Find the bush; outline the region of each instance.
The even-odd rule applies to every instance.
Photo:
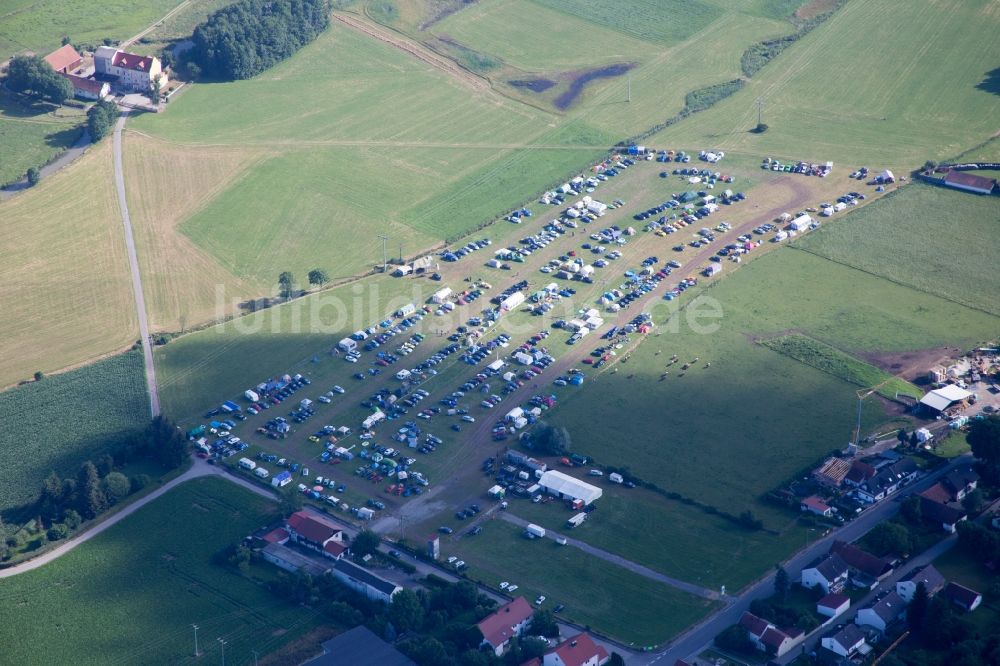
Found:
[[[106,100],[100,100],[89,109],[87,114],[88,122],[88,127],[92,141],[96,143],[105,137],[111,130],[118,116],[118,108],[113,102]]]
[[[29,187],[34,187],[40,180],[40,173],[39,169],[35,167],[32,167],[27,170],[26,177]],[[36,372],[34,376],[35,381],[39,381],[42,377],[42,373]]]
[[[47,537],[49,541],[56,541],[64,539],[68,535],[69,531],[65,524],[54,524],[47,532]]]

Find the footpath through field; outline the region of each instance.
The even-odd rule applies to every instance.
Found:
[[[155,373],[146,306],[145,302],[131,221],[128,209],[122,162],[122,130],[129,114],[129,110],[125,108],[115,126],[113,140],[114,166],[114,176],[118,200],[123,223],[134,297],[139,325],[141,343],[143,351],[147,387],[150,403],[151,415],[155,417],[160,415],[161,411]]]

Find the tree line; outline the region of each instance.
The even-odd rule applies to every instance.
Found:
[[[6,85],[10,90],[44,99],[56,104],[62,104],[73,97],[75,91],[70,81],[53,70],[51,66],[40,56],[15,56],[10,60],[6,81]]]
[[[193,35],[194,47],[185,54],[189,74],[196,78],[202,73],[213,78],[232,80],[251,78],[290,56],[314,39],[329,26],[330,5],[328,0],[241,0],[212,14],[207,21],[196,28]]]

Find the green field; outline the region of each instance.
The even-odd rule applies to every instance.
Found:
[[[755,580],[772,565],[783,560],[791,552],[805,545],[813,534],[797,525],[794,516],[789,516],[783,525],[773,524],[782,531],[779,537],[768,532],[747,530],[717,515],[713,515],[675,500],[669,500],[641,488],[627,489],[597,480],[604,492],[597,510],[578,528],[568,529],[565,522],[573,513],[562,503],[535,504],[523,501],[512,502],[509,510],[519,517],[642,564],[667,575],[715,590],[724,584],[733,592]],[[730,512],[735,507],[722,507]]]
[[[1000,213],[1000,200],[920,183],[914,183],[899,191],[856,212],[833,224],[828,224],[794,244],[798,248],[964,305],[1000,314],[1000,273],[983,268],[992,264],[1000,249],[1000,237],[997,233],[997,220]]]
[[[895,377],[822,342],[800,334],[778,336],[763,340],[762,344],[770,349],[830,374],[849,383],[865,388],[877,388],[877,393],[893,400],[900,394],[918,398],[924,391],[904,380]]]
[[[83,111],[65,107],[55,107],[40,103],[36,104],[4,90],[0,90],[0,184],[16,181],[24,176],[28,168],[42,166],[77,140],[81,132],[80,124],[83,119]]]
[[[6,0],[0,12],[0,62],[21,51],[32,51],[44,54],[59,48],[63,36],[69,36],[74,44],[100,44],[104,38],[123,40],[143,30],[180,4],[180,0],[109,0],[98,3],[81,2],[68,4],[57,0]]]
[[[564,604],[566,608],[562,615],[580,624],[594,627],[597,632],[640,646],[662,643],[709,613],[716,604],[650,580],[619,567],[587,555],[572,547],[561,547],[548,539],[528,541],[521,536],[521,529],[495,519],[485,525],[483,533],[475,537],[441,543],[442,554],[459,556],[469,564],[468,576],[494,588],[503,580],[518,584],[516,593],[532,601],[542,593],[548,598],[544,606],[550,609],[556,604]]]
[[[73,475],[84,460],[94,458],[116,439],[145,427],[149,417],[142,358],[140,352],[128,352],[79,369],[56,375],[0,393],[0,419],[5,424],[0,439],[0,508],[8,508],[33,500],[43,480],[53,469],[62,475]]]
[[[573,16],[585,15],[589,20],[637,38],[655,42],[679,42],[702,30],[722,15],[723,10],[704,0],[636,0],[630,3],[629,11],[623,11],[615,5],[594,0],[534,0],[541,4]]]
[[[214,661],[220,658],[219,636],[226,640],[226,658],[232,663],[251,663],[251,649],[265,655],[322,624],[312,611],[283,602],[254,581],[211,563],[213,554],[276,518],[274,507],[265,500],[221,479],[204,479],[187,482],[94,539],[37,570],[4,581],[0,595],[0,620],[4,628],[4,660],[10,663],[39,663],[39,645],[44,645],[44,663],[110,664],[167,664],[194,663],[192,623],[199,625],[199,642],[205,658]]]
[[[981,86],[1000,55],[1000,14],[990,0],[949,0],[931,3],[899,3],[889,0],[849,2],[821,26],[785,51],[777,62],[758,73],[742,91],[708,111],[649,140],[652,144],[716,145],[726,150],[743,150],[787,159],[834,160],[836,177],[862,165],[908,171],[931,159],[948,158],[986,139],[997,130],[994,120],[1000,113],[1000,97]],[[754,100],[760,97],[765,101],[764,121],[771,128],[761,136],[747,132],[758,122]],[[893,69],[865,56],[876,40],[882,53],[890,54],[896,65]],[[954,49],[953,43],[976,43],[977,49]]]

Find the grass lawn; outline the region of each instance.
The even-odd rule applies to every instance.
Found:
[[[3,261],[0,265],[0,301],[5,307],[0,325],[3,353],[0,357],[0,386],[7,386],[32,376],[35,371],[50,372],[125,349],[136,339],[137,325],[124,244],[124,237],[114,192],[110,141],[91,149],[72,167],[44,180],[31,190],[0,203],[0,217],[4,225]]]
[[[795,244],[799,248],[962,304],[1000,314],[1000,274],[982,269],[1000,252],[1000,238],[996,232],[998,203],[995,197],[978,196],[920,183],[914,183],[883,199],[861,209],[835,224],[828,224]]]
[[[94,539],[40,569],[14,577],[4,582],[0,617],[6,633],[5,656],[13,663],[34,663],[39,644],[45,643],[46,660],[87,664],[108,663],[178,664],[194,662],[192,622],[199,625],[199,644],[208,659],[218,659],[221,650],[216,638],[225,637],[227,658],[238,664],[252,659],[251,649],[263,655],[299,638],[322,623],[311,611],[284,603],[253,581],[211,563],[213,554],[276,517],[273,504],[221,479],[199,479],[182,485]],[[84,654],[79,650],[82,643],[91,647]]]
[[[627,489],[597,480],[604,491],[597,510],[579,528],[567,529],[566,520],[574,513],[558,502],[535,504],[525,501],[512,501],[509,511],[517,516],[647,566],[662,573],[715,590],[724,584],[734,592],[756,579],[765,571],[793,551],[804,546],[812,534],[796,525],[795,516],[790,514],[780,536],[744,529],[723,518],[673,500],[669,500],[641,488]]]
[[[595,0],[533,0],[538,3],[573,16],[586,16],[588,20],[634,37],[652,42],[679,42],[702,30],[722,15],[724,10],[712,3],[701,0],[688,1],[682,0],[632,0],[628,11],[622,11],[614,6]]]
[[[40,167],[74,143],[82,132],[83,111],[67,107],[56,107],[41,103],[36,104],[5,90],[0,90],[0,184],[16,181],[23,177],[29,167]]]
[[[62,475],[75,476],[78,467],[84,460],[94,458],[117,438],[145,427],[149,417],[142,358],[140,352],[128,352],[79,369],[56,375],[0,393],[0,419],[5,425],[0,440],[0,510],[31,501],[37,494],[43,479],[53,470]]]
[[[965,433],[953,431],[949,431],[947,435],[939,435],[944,437],[943,441],[938,441],[934,450],[934,454],[943,458],[951,459],[962,455],[970,451],[971,447],[967,441]]]
[[[17,53],[30,50],[43,55],[60,47],[63,36],[69,36],[74,44],[100,44],[104,38],[124,40],[141,31],[180,4],[180,0],[139,0],[135,2],[124,0],[103,0],[99,3],[85,2],[67,4],[58,0],[6,0],[0,17],[0,61]]]
[[[906,3],[903,7],[891,0],[845,4],[831,19],[785,51],[777,62],[755,75],[741,91],[707,111],[666,130],[648,143],[717,146],[725,150],[739,149],[782,158],[835,162],[835,178],[862,165],[907,171],[931,159],[946,159],[984,140],[996,130],[993,120],[1000,112],[1000,99],[985,83],[1000,54],[1000,17],[990,3],[954,0],[932,3]],[[748,132],[757,122],[755,98],[765,98],[764,121],[771,129],[759,135]],[[892,69],[864,56],[876,41],[881,52],[902,65]],[[954,49],[949,46],[959,41],[978,44],[977,50]]]
[[[543,607],[550,609],[557,604],[566,605],[562,616],[624,642],[641,646],[663,643],[713,610],[716,604],[649,580],[636,574],[583,553],[575,548],[559,546],[549,539],[529,541],[522,537],[518,528],[498,519],[485,524],[483,533],[475,537],[445,540],[441,546],[443,555],[457,555],[469,564],[468,576],[496,589],[499,582],[505,580],[519,585],[517,593],[532,602],[540,593],[548,597]]]

